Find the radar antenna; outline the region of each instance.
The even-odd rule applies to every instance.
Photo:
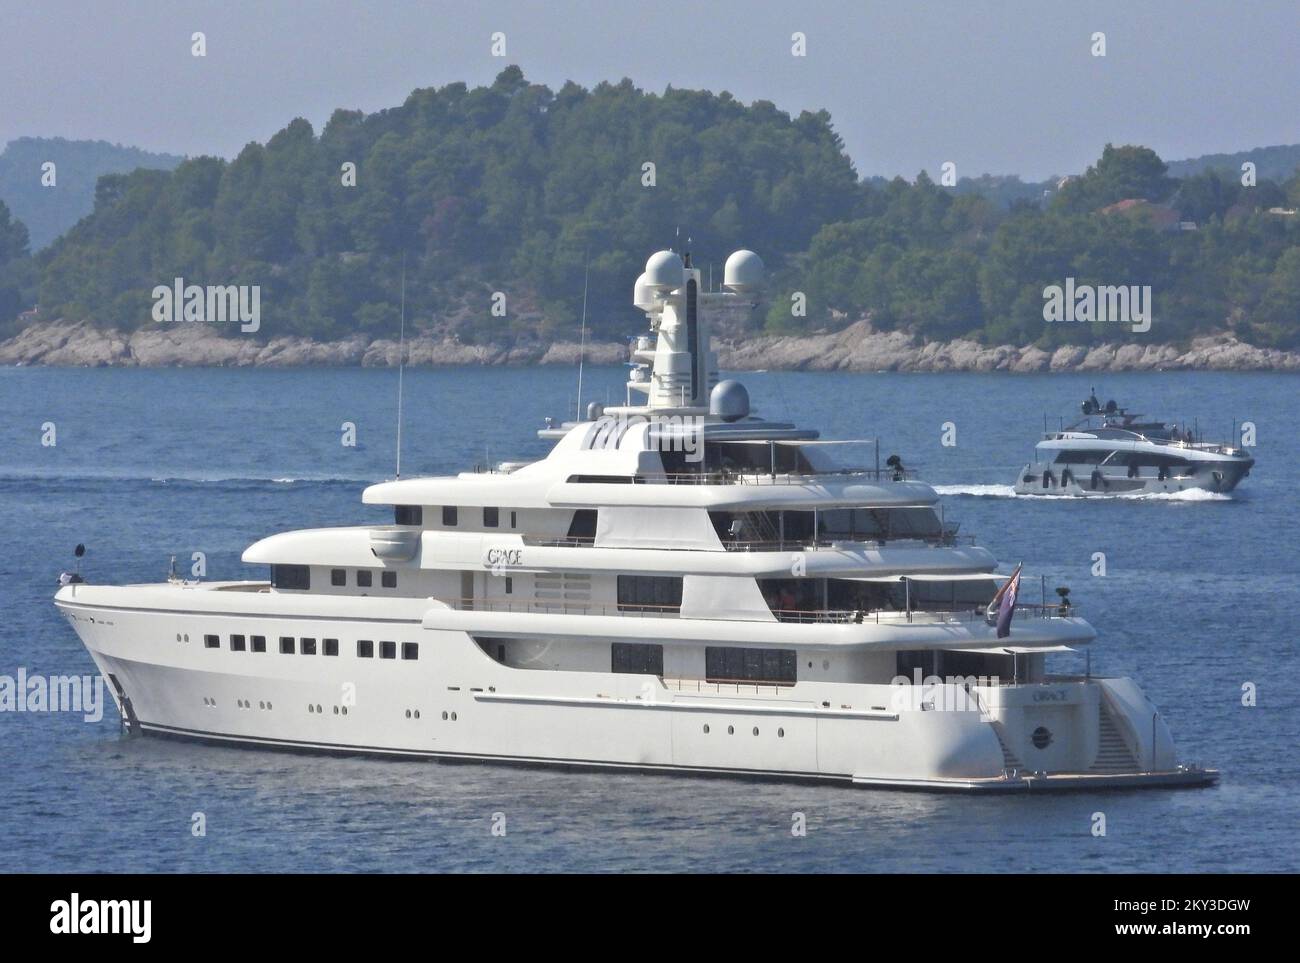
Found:
[[[405,302],[405,276],[406,256],[403,252],[401,272],[400,306],[399,353],[399,370],[397,402],[396,449],[396,459],[395,478],[400,479],[402,445],[404,356]]]

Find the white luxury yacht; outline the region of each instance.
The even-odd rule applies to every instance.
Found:
[[[1204,441],[1188,428],[1157,421],[1140,421],[1144,416],[1126,411],[1110,399],[1103,407],[1094,393],[1080,405],[1084,418],[1055,432],[1045,432],[1035,448],[1035,462],[1022,468],[1014,488],[1018,494],[1087,496],[1091,497],[1178,492],[1195,489],[1218,493],[1231,492],[1256,463],[1249,450]]]
[[[270,567],[270,580],[103,586],[74,581],[55,600],[103,673],[129,731],[267,747],[647,770],[819,779],[874,786],[998,790],[1208,784],[1218,773],[1180,762],[1162,716],[1131,679],[1048,673],[1050,654],[1091,644],[1096,634],[1062,596],[1053,605],[1016,604],[1017,577],[998,576],[994,557],[945,523],[937,494],[891,458],[885,468],[837,468],[817,432],[756,417],[741,384],[718,380],[707,320],[723,310],[752,310],[764,268],[752,251],[730,256],[721,290],[704,291],[689,258],[665,250],[651,257],[633,295],[653,331],[633,345],[626,405],[588,408],[586,419],[541,431],[556,443],[545,459],[454,476],[402,478],[368,487],[363,502],[394,507],[394,524],[287,532],[253,543],[242,560]]]

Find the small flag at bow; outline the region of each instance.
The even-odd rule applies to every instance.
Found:
[[[1019,587],[1022,563],[1014,571],[1011,576],[998,590],[990,602],[986,612],[986,621],[990,624],[996,624],[996,638],[1006,638],[1010,633],[1010,625],[1014,612]]]

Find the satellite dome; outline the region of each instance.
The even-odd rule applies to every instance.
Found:
[[[663,250],[655,253],[648,259],[643,277],[648,286],[657,290],[671,290],[681,287],[684,281],[684,267],[681,257],[671,250]]]
[[[724,271],[724,286],[741,293],[751,291],[761,286],[764,279],[765,267],[760,257],[752,251],[742,249],[732,253],[726,261]]]
[[[710,392],[709,408],[710,414],[719,417],[724,421],[732,422],[748,416],[751,411],[747,389],[739,382],[731,379],[719,382]]]
[[[649,285],[647,274],[642,273],[635,282],[633,302],[638,309],[649,311],[654,305],[653,295],[654,289]]]

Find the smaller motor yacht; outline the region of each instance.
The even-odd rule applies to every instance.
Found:
[[[1231,492],[1249,473],[1256,461],[1246,448],[1207,442],[1196,431],[1176,424],[1152,420],[1118,406],[1113,399],[1100,404],[1094,391],[1080,406],[1084,417],[1067,427],[1044,433],[1035,450],[1035,461],[1023,467],[1015,483],[1016,494],[1043,495],[1110,496],[1181,492],[1196,489],[1219,493]]]

